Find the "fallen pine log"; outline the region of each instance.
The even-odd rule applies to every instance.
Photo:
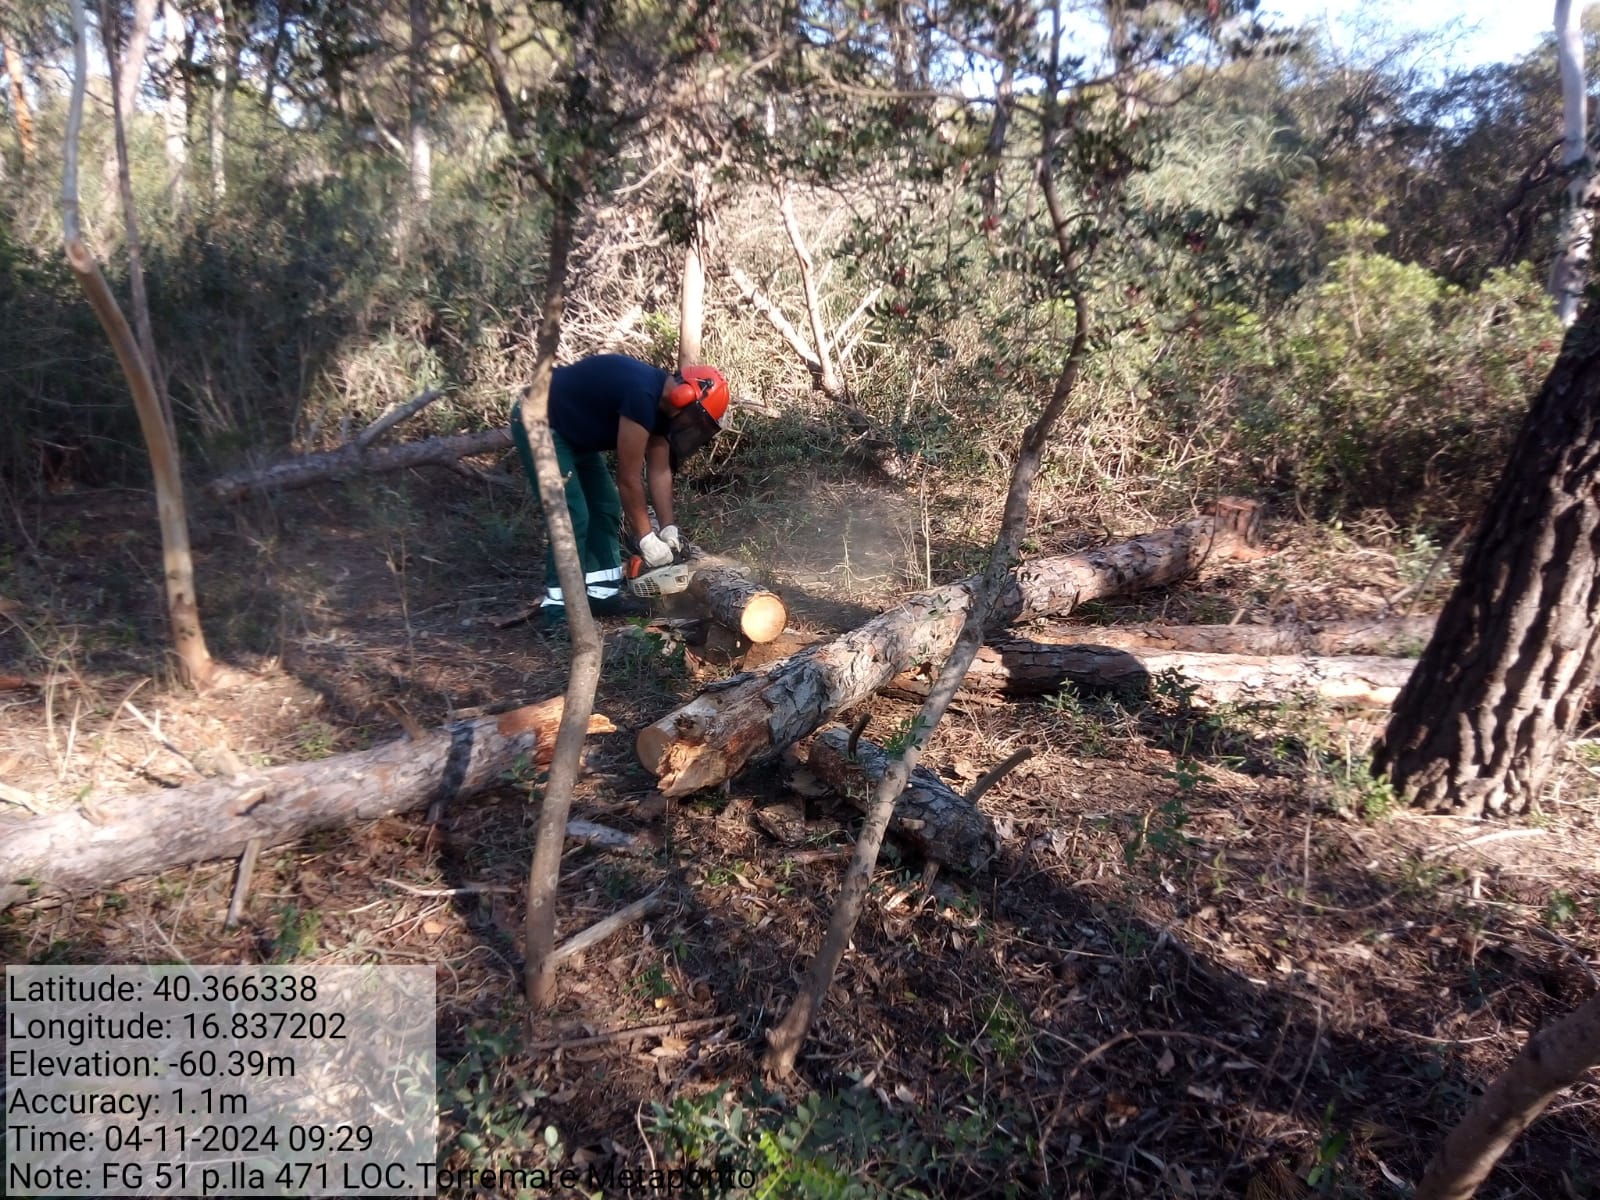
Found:
[[[1038,634],[1036,639],[1054,644],[1107,646],[1139,651],[1188,651],[1218,654],[1253,655],[1314,654],[1324,656],[1357,655],[1415,657],[1432,635],[1436,618],[1431,615],[1256,625],[1209,625],[1057,626]]]
[[[692,548],[686,555],[693,572],[689,588],[689,595],[713,620],[757,644],[770,642],[782,633],[788,622],[787,609],[781,597],[752,579],[748,570],[741,565]]]
[[[635,745],[640,762],[660,778],[659,789],[668,796],[684,795],[728,780],[750,762],[771,758],[845,708],[869,696],[897,674],[922,662],[941,662],[955,644],[977,580],[973,578],[918,594],[841,637],[718,684],[640,732]],[[1252,541],[1260,519],[1257,506],[1247,501],[1221,501],[1215,514],[1109,547],[1026,563],[1013,572],[995,607],[997,625],[1039,615],[1063,615],[1083,601],[1169,584],[1195,571],[1207,560],[1234,555]]]
[[[970,870],[980,869],[994,854],[997,839],[992,821],[977,807],[940,780],[934,773],[920,766],[913,771],[909,783],[896,804],[889,831],[912,844],[924,857]],[[871,797],[888,767],[889,756],[882,748],[864,738],[857,738],[853,760],[848,753],[849,730],[834,725],[820,732],[812,742],[807,765],[812,775],[864,812],[870,805]]]
[[[551,756],[564,702],[558,697],[501,714],[469,720],[365,750],[177,788],[92,800],[67,811],[0,823],[0,909],[40,894],[84,894],[135,876],[161,872],[178,865],[237,856],[253,838],[265,848],[285,844],[312,832],[390,815],[470,795],[493,785],[523,757],[544,765]],[[598,714],[591,721],[589,732],[612,732],[616,726]]]
[[[1302,695],[1315,695],[1329,702],[1367,707],[1385,707],[1391,704],[1415,665],[1414,660],[1371,656],[1316,657],[1292,655],[1259,656],[1135,650],[1095,644],[1063,645],[1013,639],[981,647],[961,687],[964,696],[1004,694],[1015,696],[1051,694],[1071,685],[1114,690],[1138,696],[1148,695],[1167,671],[1180,674],[1179,686],[1192,687],[1191,698],[1207,706],[1225,703],[1276,702]],[[927,695],[934,673],[924,666],[897,675],[884,689],[890,694],[919,699]]]
[[[207,483],[206,492],[217,500],[236,500],[254,491],[299,489],[320,482],[350,478],[360,474],[389,472],[427,465],[456,467],[462,458],[510,448],[512,441],[508,427],[465,434],[430,438],[383,448],[374,448],[357,440],[332,450],[312,453],[262,467],[242,470],[220,476]]]

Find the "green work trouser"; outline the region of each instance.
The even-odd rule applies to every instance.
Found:
[[[623,572],[619,537],[622,519],[622,503],[604,453],[578,451],[554,429],[552,438],[565,486],[565,495],[591,601],[614,600],[619,596]],[[537,498],[538,486],[533,454],[520,417],[520,405],[513,407],[511,427],[520,462]],[[545,607],[565,604],[556,566],[553,545],[547,545]]]

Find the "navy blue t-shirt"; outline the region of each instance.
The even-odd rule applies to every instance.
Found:
[[[602,452],[616,449],[619,417],[627,417],[653,432],[664,432],[665,420],[658,405],[669,372],[625,355],[608,354],[589,357],[553,371],[550,395],[550,419],[552,427],[578,452]]]

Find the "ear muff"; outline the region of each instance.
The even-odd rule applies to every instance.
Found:
[[[682,409],[693,403],[701,397],[701,389],[695,382],[681,380],[671,388],[667,395],[668,404],[675,409]]]

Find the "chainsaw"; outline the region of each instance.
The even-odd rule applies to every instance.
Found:
[[[629,557],[624,569],[624,587],[635,598],[650,600],[681,593],[687,590],[693,575],[692,565],[678,552],[669,563],[653,568],[647,567],[642,556],[636,554]]]

